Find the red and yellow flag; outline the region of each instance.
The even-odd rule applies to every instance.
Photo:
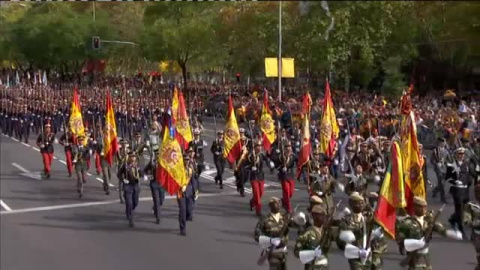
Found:
[[[228,109],[227,122],[225,127],[224,136],[224,144],[223,155],[229,163],[233,164],[240,156],[242,147],[241,143],[239,130],[236,118],[232,99],[229,95],[228,104]]]
[[[378,200],[377,208],[375,211],[375,219],[378,224],[382,226],[384,230],[391,238],[395,239],[396,208],[403,208],[407,205],[405,195],[403,167],[400,146],[398,142],[394,142],[392,145],[391,153],[391,160],[381,188]]]
[[[172,126],[172,116],[169,116],[170,119],[164,122],[164,129],[162,143],[159,150],[159,154],[157,158],[158,162],[157,176],[157,180],[162,187],[171,195],[175,194],[188,184],[189,179],[187,177],[181,147],[175,136],[176,131],[174,126]]]
[[[308,114],[305,114],[303,118],[302,129],[302,138],[300,151],[298,156],[297,165],[297,178],[301,175],[302,168],[309,160],[309,159],[311,152],[310,129],[309,119],[310,115],[308,110]],[[308,102],[308,98],[309,100],[311,95],[307,94],[303,96],[303,103]]]
[[[339,133],[339,129],[334,108],[331,96],[330,87],[327,79],[326,85],[324,99],[322,119],[320,129],[320,143],[319,145],[321,153],[323,153],[330,158],[332,158],[334,154],[334,150]]]
[[[118,149],[115,116],[112,102],[110,93],[107,89],[106,104],[105,129],[104,142],[104,156],[111,167],[113,162],[113,158]]]
[[[187,149],[189,144],[193,140],[192,132],[190,127],[189,118],[187,114],[183,93],[175,87],[174,90],[172,102],[172,115],[177,129],[176,138],[179,142],[182,148],[185,150]]]
[[[269,106],[268,99],[268,93],[265,89],[264,93],[262,111],[261,110],[260,127],[262,132],[263,140],[262,139],[263,144],[263,148],[264,148],[266,152],[270,152],[271,148],[271,146],[275,140],[276,139],[275,126],[271,113]]]
[[[78,94],[78,90],[75,86],[74,90],[73,99],[71,106],[69,122],[70,131],[72,132],[75,137],[81,136],[85,136],[85,132],[81,110],[81,108]]]
[[[407,211],[409,214],[413,214],[413,199],[415,195],[425,199],[425,189],[423,171],[422,169],[423,165],[423,159],[419,149],[419,144],[417,138],[417,134],[415,120],[413,111],[410,111],[409,115],[404,118],[401,129],[402,160],[403,164],[403,169],[405,177],[405,193],[407,205]]]

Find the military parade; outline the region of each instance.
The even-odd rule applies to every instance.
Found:
[[[480,269],[480,139],[478,78],[453,67],[445,80],[427,76],[435,64],[424,59],[432,56],[413,37],[410,43],[419,46],[395,71],[386,64],[396,53],[395,21],[414,4],[381,3],[381,12],[375,4],[332,3],[332,13],[327,1],[276,2],[272,3],[203,7],[202,19],[194,20],[198,4],[179,8],[176,4],[136,6],[129,11],[143,16],[141,22],[130,20],[132,29],[103,40],[103,32],[116,23],[127,29],[129,19],[119,18],[124,12],[96,2],[84,6],[0,5],[0,26],[8,26],[9,39],[0,37],[0,50],[8,51],[8,57],[0,51],[0,173],[1,269],[33,269],[96,268],[117,269],[158,267],[168,269],[299,269],[314,270],[333,269],[370,270],[393,269],[425,270],[434,269]],[[28,18],[17,14],[54,14],[41,6],[61,8],[67,14],[93,14],[92,30],[97,33],[87,47],[85,61],[70,56],[61,61],[45,50],[27,54],[24,42],[18,53],[10,44],[39,31],[23,32]],[[274,15],[269,19],[278,19],[278,58],[254,56],[261,48],[234,37],[233,32],[256,28],[250,20],[262,13]],[[343,31],[359,31],[353,22],[355,8],[374,10],[382,16],[390,9],[391,14],[380,20],[389,29],[376,29],[375,33],[392,39],[391,45],[360,45],[368,34],[339,37]],[[220,46],[198,36],[214,36],[219,44],[238,43],[246,55],[237,55],[238,47]],[[325,55],[310,52],[309,41],[329,45],[320,49]],[[292,53],[291,40],[282,40],[282,31],[295,38],[299,53]],[[207,51],[216,51],[219,58],[240,58],[239,62],[223,62],[212,55],[201,57]],[[368,56],[378,62],[381,69],[363,66]],[[322,32],[320,41],[315,37],[305,40],[301,33]],[[345,56],[340,49],[348,40],[355,44]],[[322,16],[321,27],[301,24]],[[186,26],[190,35],[176,40]],[[159,26],[171,28],[174,33],[157,31]],[[282,43],[288,55],[296,58],[282,58]],[[232,71],[247,67],[245,75]],[[249,32],[254,37],[271,34]],[[124,45],[134,49],[114,51]],[[203,32],[203,26],[217,29]],[[345,23],[356,30],[345,30]],[[70,31],[81,31],[79,24]],[[45,59],[31,57],[46,54]],[[356,19],[361,26],[363,15]]]

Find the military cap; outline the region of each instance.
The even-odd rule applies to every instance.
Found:
[[[466,150],[464,147],[459,147],[459,148],[455,150],[456,155],[458,153],[464,154]]]
[[[219,130],[218,132],[217,130],[217,135],[222,135],[225,133],[221,130]]]
[[[255,124],[255,120],[250,120],[249,123],[251,124]]]
[[[158,147],[157,149],[154,149],[154,153],[156,153],[156,155],[159,151]]]
[[[438,140],[438,142],[446,143],[446,139],[442,137],[439,137]]]
[[[415,205],[423,206],[427,206],[427,204],[426,200],[418,196],[414,196],[414,197],[413,201]]]
[[[126,140],[122,139],[118,142],[121,144],[127,144],[128,142]]]
[[[322,204],[323,202],[323,200],[321,199],[322,198],[316,195],[314,195],[310,197],[310,202],[313,204]]]
[[[240,128],[239,131],[239,133],[245,133],[245,129],[244,128]]]
[[[317,204],[319,205],[314,205],[311,210],[312,214],[326,214],[327,212],[325,208],[321,205]]]
[[[134,151],[130,151],[129,153],[128,151],[128,156],[131,157],[136,156],[136,153]]]
[[[271,197],[270,201],[269,199],[269,204],[276,203],[280,203],[280,199],[276,197]]]
[[[461,138],[461,142],[465,143],[469,142],[469,139],[465,138]]]
[[[365,141],[364,141],[359,145],[363,146],[367,146],[369,144]]]
[[[134,136],[138,137],[142,135],[138,132],[136,132],[135,131]]]
[[[350,195],[349,199],[353,201],[364,201],[364,198],[357,192],[352,192]]]
[[[261,140],[259,140],[255,142],[255,146],[262,146],[262,144]]]

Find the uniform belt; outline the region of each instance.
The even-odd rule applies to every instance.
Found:
[[[324,257],[323,258],[319,258],[314,261],[314,265],[319,265],[324,266],[328,265],[328,259]]]
[[[270,253],[274,254],[283,253],[287,253],[287,247],[285,246],[281,248],[277,248],[275,249]]]
[[[417,250],[417,254],[428,254],[429,250],[429,248],[428,247],[421,249]]]

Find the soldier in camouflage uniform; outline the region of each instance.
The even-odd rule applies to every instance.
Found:
[[[480,185],[478,184],[474,188],[475,193],[475,197],[478,203],[469,202],[465,205],[464,212],[464,221],[466,225],[472,228],[472,241],[475,249],[477,261],[477,265],[475,270],[480,270],[480,203],[479,205],[480,199]]]
[[[313,224],[303,233],[299,236],[295,244],[294,253],[297,258],[300,258],[300,251],[309,251],[314,250],[315,254],[311,261],[303,261],[305,270],[323,270],[328,269],[328,254],[331,243],[331,229],[324,226],[327,218],[327,212],[325,208],[318,204],[313,207],[311,212],[312,214]]]
[[[83,186],[86,182],[86,178],[85,173],[86,175],[87,167],[86,160],[90,158],[88,146],[87,148],[84,144],[85,138],[84,136],[78,136],[78,144],[73,146],[72,150],[73,162],[75,170],[77,177],[77,192],[79,193],[79,197],[82,198],[83,194]]]
[[[260,219],[255,228],[255,241],[259,242],[260,236],[266,236],[272,238],[279,238],[280,242],[275,246],[273,246],[271,251],[263,251],[266,252],[270,252],[268,256],[269,268],[271,270],[287,270],[287,262],[286,264],[287,256],[288,228],[285,227],[289,225],[290,221],[288,214],[282,214],[280,211],[280,198],[272,197],[269,202],[270,209],[271,213],[267,216]]]
[[[339,222],[339,228],[341,232],[337,240],[337,244],[343,251],[348,244],[355,246],[360,250],[358,258],[352,258],[348,260],[351,270],[376,269],[374,270],[382,269],[383,263],[381,256],[386,251],[387,245],[380,228],[375,225],[373,218],[373,212],[366,209],[365,198],[361,196],[358,192],[352,192],[349,199],[349,204],[353,212],[345,214],[343,218]],[[364,253],[361,251],[367,251],[370,250],[370,252]]]
[[[311,194],[319,196],[323,200],[328,213],[330,213],[333,209],[334,203],[333,198],[333,194],[335,191],[335,181],[329,172],[329,168],[327,162],[320,163],[320,175],[313,175],[310,185],[311,185]]]
[[[407,250],[407,255],[406,262],[409,270],[428,270],[432,269],[429,257],[429,251],[428,246],[433,234],[427,232],[436,232],[443,236],[446,236],[457,239],[461,239],[461,233],[450,230],[446,230],[443,225],[435,220],[432,210],[427,213],[427,203],[423,198],[416,196],[414,198],[414,216],[407,216],[403,221],[398,224],[398,231],[396,236],[396,240],[400,247],[400,251]],[[423,246],[414,250],[408,251],[405,244],[407,239],[410,240],[414,239],[419,240],[423,239]]]

